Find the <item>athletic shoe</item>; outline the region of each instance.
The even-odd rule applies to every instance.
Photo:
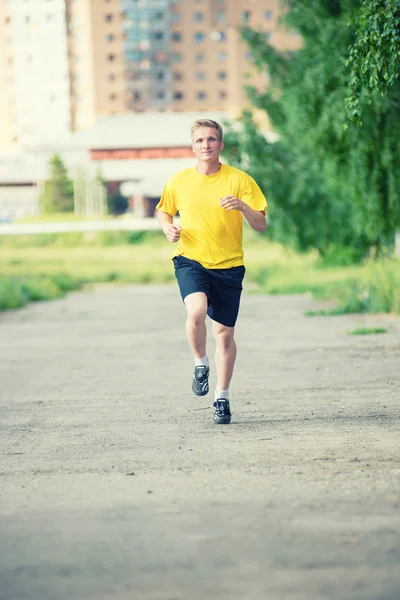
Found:
[[[195,367],[193,376],[192,389],[194,393],[198,396],[202,396],[206,395],[209,391],[209,385],[208,381],[209,375],[209,367],[204,365],[200,365]]]
[[[221,398],[215,401],[213,406],[215,407],[214,413],[214,422],[217,424],[229,424],[231,421],[231,415],[229,401],[225,399]]]

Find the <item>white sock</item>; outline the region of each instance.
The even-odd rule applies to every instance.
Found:
[[[207,356],[207,355],[202,358],[200,358],[194,357],[195,361],[195,366],[205,366],[209,367],[209,360]]]
[[[225,390],[221,390],[223,391],[217,389],[215,392],[215,400],[220,399],[230,400],[229,399],[229,389]]]

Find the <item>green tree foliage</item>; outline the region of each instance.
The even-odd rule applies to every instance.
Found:
[[[361,97],[370,102],[375,92],[385,95],[400,75],[400,0],[362,0],[361,5],[352,18],[352,23],[355,28],[355,39],[350,48],[347,64],[351,66],[351,71],[346,100],[346,114],[352,120],[361,124]]]
[[[43,193],[40,200],[41,209],[43,213],[48,214],[67,212],[73,212],[74,208],[74,201],[73,182],[69,179],[67,170],[60,156],[56,154],[51,159],[49,163],[50,171],[50,175],[49,179],[45,181]]]
[[[279,138],[276,143],[269,143],[259,134],[249,112],[242,115],[241,130],[228,130],[225,140],[227,156],[232,163],[245,169],[259,181],[269,200],[272,227],[269,234],[282,241],[292,240],[300,250],[315,247],[324,255],[347,246],[352,257],[361,256],[372,245],[390,244],[400,223],[399,180],[400,123],[393,98],[400,91],[396,84],[385,98],[380,97],[365,105],[365,126],[361,128],[352,124],[345,130],[346,118],[344,108],[349,76],[346,61],[349,47],[354,40],[354,30],[348,22],[360,0],[290,0],[285,3],[288,11],[285,17],[286,26],[298,30],[304,43],[296,53],[277,53],[266,41],[262,33],[244,27],[242,34],[252,53],[255,65],[270,76],[270,87],[266,90],[247,89],[252,106],[266,111]]]

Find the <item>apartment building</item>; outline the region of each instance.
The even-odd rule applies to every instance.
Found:
[[[0,57],[1,114],[0,119],[0,148],[18,144],[28,148],[56,139],[61,141],[69,135],[71,130],[70,95],[67,29],[64,0],[2,0],[0,7]]]
[[[255,72],[248,48],[241,40],[239,26],[246,24],[263,32],[271,44],[278,49],[294,50],[299,47],[299,37],[293,32],[287,32],[278,26],[279,10],[279,0],[92,0],[92,4],[102,5],[103,14],[98,13],[96,37],[93,41],[93,48],[108,39],[107,49],[97,54],[103,62],[103,74],[99,68],[98,74],[105,95],[103,104],[109,114],[120,109],[121,102],[128,111],[161,110],[183,111],[209,110],[238,111],[247,99],[243,88],[246,83],[265,83],[267,75],[261,76]],[[114,30],[119,22],[119,33]]]
[[[299,45],[299,37],[278,28],[279,0],[0,0],[0,152],[15,146],[28,147],[56,140],[61,141],[72,131],[88,127],[100,117],[128,112],[159,111],[221,111],[237,113],[246,101],[243,85],[247,83],[267,83],[267,74],[257,75],[251,65],[249,50],[241,40],[238,26],[245,23],[263,32],[272,45],[280,49],[296,49]]]

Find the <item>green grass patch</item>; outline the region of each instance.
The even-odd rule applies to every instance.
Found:
[[[79,289],[82,285],[82,281],[62,273],[55,273],[51,275],[36,274],[0,276],[0,310],[7,310],[19,308],[25,306],[28,302],[52,300],[61,297],[70,291]]]
[[[304,316],[312,317],[323,316],[335,316],[340,315],[347,314],[347,311],[341,307],[327,310],[304,311]]]
[[[356,328],[348,332],[350,336],[351,335],[367,335],[380,334],[387,333],[389,329],[381,327],[369,328],[359,327],[361,328]]]
[[[4,249],[21,248],[28,249],[39,247],[54,247],[67,248],[90,247],[99,248],[112,246],[131,245],[141,244],[144,245],[156,246],[165,245],[165,237],[162,231],[121,231],[115,230],[111,231],[51,233],[46,233],[15,235],[0,236],[0,251]]]
[[[174,246],[166,241],[162,231],[104,231],[83,233],[41,234],[34,236],[0,236],[0,309],[18,307],[30,300],[47,299],[66,292],[77,284],[111,282],[134,283],[162,283],[175,281],[173,266],[170,259]],[[335,306],[331,310],[308,312],[309,316],[372,312],[389,312],[400,313],[400,260],[369,261],[352,266],[322,268],[318,253],[299,254],[245,228],[245,254],[246,274],[245,287],[253,292],[276,294],[311,294],[314,298],[334,300]]]

